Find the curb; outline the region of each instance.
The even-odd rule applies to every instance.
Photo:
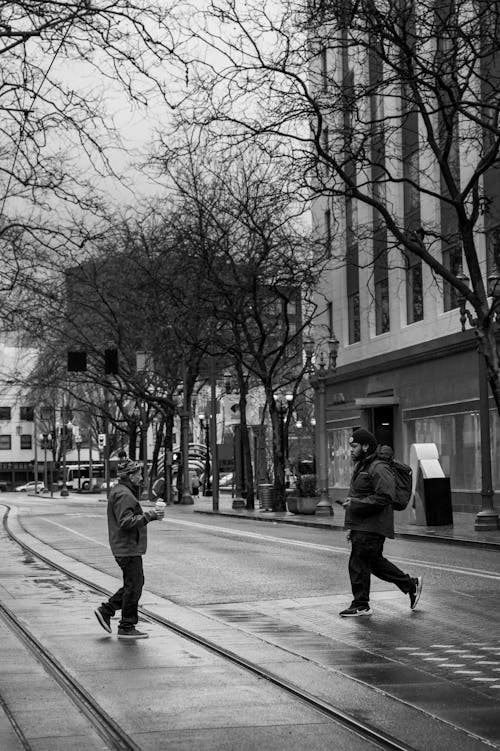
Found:
[[[250,516],[251,512],[246,514],[225,510],[214,511],[210,509],[198,509],[194,508],[193,513],[220,516],[225,516],[242,519],[249,519],[254,521],[279,523],[321,529],[330,529],[343,531],[345,528],[341,525],[329,524],[327,525],[317,521],[299,520],[281,517],[257,516]],[[485,549],[498,551],[500,547],[500,543],[464,538],[455,538],[444,535],[434,534],[425,534],[413,532],[401,532],[395,532],[395,539],[423,540],[429,542]]]

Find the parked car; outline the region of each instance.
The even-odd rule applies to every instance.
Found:
[[[0,482],[0,492],[7,492],[8,488],[7,482],[1,481]]]
[[[35,481],[30,481],[26,483],[15,488],[15,492],[19,492],[32,493],[36,492],[41,493],[47,492],[47,490],[44,486],[42,482],[35,483]]]

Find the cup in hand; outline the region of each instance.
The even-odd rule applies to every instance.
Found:
[[[166,506],[165,502],[161,500],[157,500],[155,506],[156,513],[159,520],[163,520],[165,512],[165,508]]]

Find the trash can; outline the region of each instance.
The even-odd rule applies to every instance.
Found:
[[[426,521],[427,526],[449,526],[453,525],[453,518],[451,494],[450,481],[450,477],[434,478],[422,478]]]
[[[259,508],[263,511],[273,511],[274,490],[274,486],[272,484],[264,483],[258,485],[259,495]]]

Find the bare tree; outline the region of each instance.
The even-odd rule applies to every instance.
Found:
[[[290,166],[270,141],[265,148],[219,147],[196,130],[189,132],[183,129],[181,140],[171,135],[164,139],[157,158],[181,200],[189,230],[190,244],[206,283],[199,290],[199,304],[214,323],[213,340],[208,350],[232,364],[238,379],[247,500],[248,507],[253,507],[253,476],[248,435],[245,422],[246,402],[249,386],[258,384],[263,387],[272,426],[273,462],[276,509],[284,508],[285,484],[285,449],[291,412],[287,414],[285,426],[275,398],[280,391],[290,390],[294,399],[300,389],[304,371],[301,347],[303,329],[310,324],[316,312],[310,296],[326,261],[325,245],[312,241],[309,225],[301,204],[290,191],[292,184]]]
[[[428,266],[452,296],[453,308],[463,298],[474,312],[470,318],[487,365],[491,389],[500,413],[500,359],[495,333],[500,294],[497,227],[500,221],[500,198],[498,189],[500,85],[500,4],[464,0],[408,2],[404,0],[292,0],[270,5],[262,0],[240,3],[233,0],[214,0],[189,31],[213,53],[199,57],[200,84],[193,95],[191,116],[211,130],[221,129],[238,141],[278,139],[287,148],[297,169],[298,185],[313,197],[326,196],[341,214],[347,201],[366,206],[369,221],[357,231],[374,241],[376,253],[388,253],[386,265],[411,265],[415,257]],[[488,290],[481,272],[479,247],[486,240],[489,244],[492,289]],[[407,139],[401,150],[401,132]]]
[[[0,51],[1,73],[0,100],[0,245],[3,263],[0,273],[3,326],[15,326],[14,316],[23,309],[17,294],[27,279],[37,278],[39,283],[46,283],[55,265],[60,268],[68,252],[78,248],[95,235],[95,217],[101,215],[103,199],[96,186],[98,176],[117,175],[110,156],[121,141],[112,120],[111,97],[119,90],[137,107],[158,96],[173,107],[177,96],[171,70],[165,68],[175,56],[171,3],[118,0],[102,3],[97,0],[78,0],[74,2],[30,2],[0,3]],[[166,84],[170,77],[170,91]]]

